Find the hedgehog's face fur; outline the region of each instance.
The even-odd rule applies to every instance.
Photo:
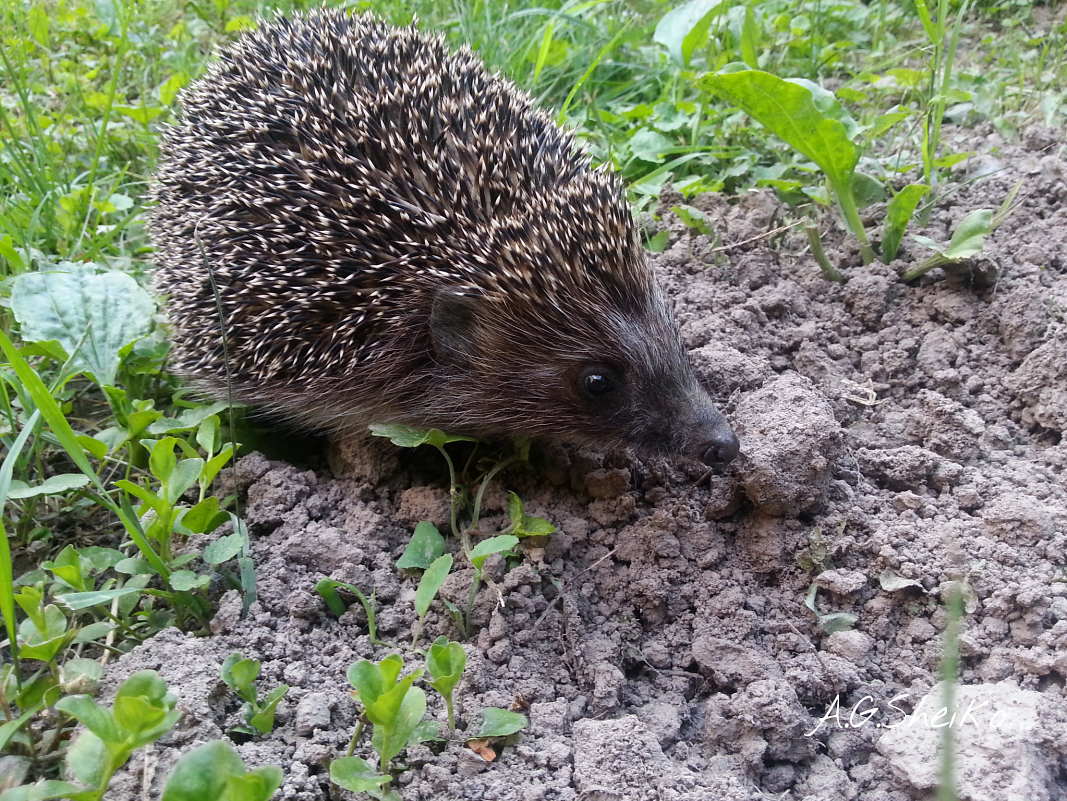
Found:
[[[332,10],[265,24],[222,52],[205,77],[182,93],[182,122],[167,132],[157,172],[150,228],[157,251],[156,287],[168,298],[176,368],[209,394],[225,398],[228,378],[235,398],[286,419],[332,430],[389,421],[490,437],[521,435],[604,445],[627,444],[652,453],[684,454],[722,465],[737,455],[737,438],[695,380],[677,331],[637,242],[631,211],[612,176],[590,167],[574,138],[503,77],[491,76],[468,50],[450,54],[440,38]],[[226,348],[221,339],[213,280],[223,309]]]
[[[622,312],[601,307],[597,315],[580,322],[580,341],[573,341],[576,321],[561,329],[550,319],[516,319],[512,309],[485,298],[460,297],[442,291],[434,301],[430,327],[436,355],[446,368],[440,391],[465,399],[458,405],[439,395],[434,398],[430,417],[456,415],[466,419],[457,422],[456,430],[513,431],[540,438],[598,445],[630,445],[647,454],[696,457],[711,466],[724,466],[738,454],[738,441],[728,423],[696,381],[668,314],[655,295],[649,307]]]

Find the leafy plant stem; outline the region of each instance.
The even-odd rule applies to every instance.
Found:
[[[364,720],[361,716],[356,726],[348,747],[346,751],[346,756],[352,756],[365,725]]]
[[[15,621],[13,583],[13,572],[10,546],[2,517],[0,517],[0,612],[2,612],[9,640],[16,686],[20,692],[22,687],[20,660]],[[14,465],[40,416],[40,410],[36,408],[6,456],[0,468],[0,504],[5,503]]]
[[[959,627],[964,614],[965,604],[961,580],[952,582],[947,603],[948,620],[945,631],[944,646],[941,669],[942,693],[942,703],[945,709],[954,710],[957,677],[959,666]],[[942,745],[941,778],[938,793],[938,801],[956,801],[957,797],[955,782],[955,739],[952,725],[944,727]]]
[[[839,282],[844,282],[845,278],[830,262],[826,256],[822,246],[821,239],[817,228],[809,225],[805,229],[813,255],[819,265],[823,275],[828,280]]]
[[[849,228],[859,241],[862,259],[864,265],[872,263],[875,257],[857,208],[853,194],[850,186],[842,186],[832,178],[829,179],[843,215]],[[832,280],[842,280],[840,277]]]
[[[445,460],[449,471],[450,481],[450,524],[454,536],[459,536],[458,516],[459,496],[459,492],[454,464],[451,458],[443,446],[435,445]]]

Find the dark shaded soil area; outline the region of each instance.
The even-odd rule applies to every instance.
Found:
[[[522,544],[523,562],[507,572],[495,566],[500,597],[483,588],[456,708],[461,727],[477,727],[482,707],[528,707],[530,726],[490,764],[458,743],[408,748],[398,786],[404,799],[805,799],[895,801],[931,798],[938,774],[937,744],[950,720],[958,742],[958,781],[962,799],[1067,799],[1067,323],[1067,149],[1059,134],[1035,127],[1015,146],[988,132],[959,133],[995,173],[956,191],[939,205],[925,234],[946,243],[956,223],[974,208],[996,208],[1019,179],[1023,204],[990,238],[972,268],[952,275],[938,269],[910,287],[897,281],[898,272],[928,254],[908,239],[897,264],[862,266],[838,230],[823,234],[829,256],[850,278],[843,286],[825,281],[797,231],[718,253],[664,210],[681,199],[664,197],[660,212],[671,233],[670,247],[652,260],[672,298],[698,373],[740,431],[743,455],[728,471],[707,477],[698,466],[584,452],[540,451],[533,469],[509,469],[489,494],[489,513],[500,515],[508,488],[560,529],[541,546]],[[447,495],[435,453],[379,460],[369,481],[366,466],[338,447],[334,477],[251,456],[241,463],[261,599],[242,621],[237,597],[226,595],[210,639],[167,632],[125,656],[108,676],[114,686],[135,669],[157,668],[188,714],[174,731],[114,782],[109,798],[140,798],[146,770],[164,776],[178,754],[200,741],[221,737],[236,722],[239,703],[218,678],[221,662],[233,650],[264,661],[260,686],[291,685],[274,734],[238,747],[247,764],[279,763],[287,774],[279,799],[330,799],[327,762],[345,750],[357,718],[344,673],[351,663],[401,651],[409,661],[416,580],[393,567],[418,519],[447,526]],[[788,213],[768,192],[737,198],[703,196],[695,200],[725,243],[744,242],[778,226]],[[960,588],[966,604],[956,714],[939,715],[938,673],[952,588]],[[312,590],[324,574],[377,593],[379,633],[397,649],[371,645],[359,603],[337,620]],[[439,601],[428,617],[422,642],[457,633]],[[444,597],[463,602],[472,576],[460,571],[444,586]],[[430,715],[443,722],[444,705],[430,692]]]

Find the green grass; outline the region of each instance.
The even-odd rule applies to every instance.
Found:
[[[146,286],[152,259],[142,220],[145,192],[157,157],[160,127],[174,121],[176,93],[202,73],[214,47],[233,38],[271,8],[286,12],[312,7],[310,3],[231,2],[5,1],[0,11],[0,332],[12,340],[0,369],[0,438],[6,454],[0,480],[6,553],[0,548],[0,604],[9,636],[25,646],[23,665],[0,671],[1,708],[7,716],[54,704],[72,643],[100,661],[175,621],[196,630],[211,613],[201,587],[216,570],[250,599],[254,584],[242,530],[200,561],[176,564],[169,553],[172,538],[219,524],[229,512],[206,499],[207,485],[224,458],[228,436],[216,415],[185,396],[166,371],[166,334],[152,321],[150,335],[123,350],[113,379],[86,365],[87,333],[73,330],[59,345],[32,341],[11,310],[16,277],[66,262],[91,263],[100,275],[119,270]],[[726,6],[679,23],[682,5],[650,0],[576,0],[521,4],[493,0],[378,0],[356,4],[393,22],[441,31],[454,48],[469,43],[493,70],[505,73],[574,130],[597,162],[608,162],[621,177],[636,208],[650,209],[668,181],[688,195],[772,186],[816,227],[830,198],[812,162],[697,83],[698,76],[741,62],[783,78],[802,78],[836,90],[859,151],[859,168],[884,186],[938,181],[934,158],[954,157],[934,144],[923,167],[922,119],[987,122],[1011,136],[1035,121],[1062,128],[1067,112],[1062,88],[1067,70],[1067,30],[1042,22],[1049,11],[1026,0],[978,0],[962,17],[955,60],[947,71],[930,73],[935,54],[911,0],[778,0]],[[55,774],[57,760],[29,735],[24,723],[13,727],[7,750],[31,755]],[[177,491],[200,481],[200,501],[190,507]],[[960,4],[945,2],[945,20],[954,21]],[[61,602],[72,589],[87,595]]]

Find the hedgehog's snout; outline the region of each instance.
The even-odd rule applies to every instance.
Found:
[[[725,422],[720,426],[713,429],[711,433],[699,446],[701,454],[700,458],[702,462],[710,467],[722,467],[733,461],[739,453],[740,443],[734,431]]]
[[[722,467],[733,461],[739,454],[740,444],[737,436],[727,420],[702,389],[689,396],[695,414],[691,419],[689,435],[690,446],[689,453],[710,467]]]

